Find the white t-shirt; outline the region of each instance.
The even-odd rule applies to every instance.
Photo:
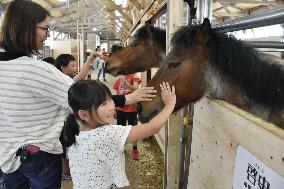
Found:
[[[131,126],[110,125],[106,125],[89,131],[80,131],[79,135],[75,137],[77,142],[70,147],[68,152],[69,162],[73,183],[73,189],[106,189],[113,184],[119,187],[129,186],[129,182],[125,172],[125,163],[124,146],[129,133],[131,129]]]

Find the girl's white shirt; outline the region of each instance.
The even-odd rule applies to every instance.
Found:
[[[105,189],[109,187],[113,184],[119,187],[129,186],[129,182],[126,175],[125,168],[125,163],[124,146],[129,133],[131,129],[131,126],[110,125],[106,125],[89,131],[80,131],[79,135],[76,138],[76,143],[72,145],[69,149],[68,154],[70,167],[73,183],[73,189]]]

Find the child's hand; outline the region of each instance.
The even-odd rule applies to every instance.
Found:
[[[88,58],[90,61],[96,60],[94,59],[99,56],[97,52],[95,51],[93,51]]]
[[[176,99],[175,88],[176,87],[172,86],[172,90],[168,82],[162,82],[164,83],[160,84],[161,89],[161,93],[162,99],[166,107],[167,106],[174,106],[176,102]]]

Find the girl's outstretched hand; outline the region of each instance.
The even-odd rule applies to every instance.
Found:
[[[161,93],[162,99],[166,107],[167,106],[174,106],[176,102],[176,99],[175,88],[173,85],[171,88],[168,82],[162,82],[162,84],[160,84],[161,89]]]

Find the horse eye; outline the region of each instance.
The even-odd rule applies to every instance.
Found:
[[[138,44],[134,42],[130,45],[133,47],[136,47],[137,45]]]
[[[169,63],[168,66],[169,69],[173,69],[179,66],[181,64],[179,63]]]

